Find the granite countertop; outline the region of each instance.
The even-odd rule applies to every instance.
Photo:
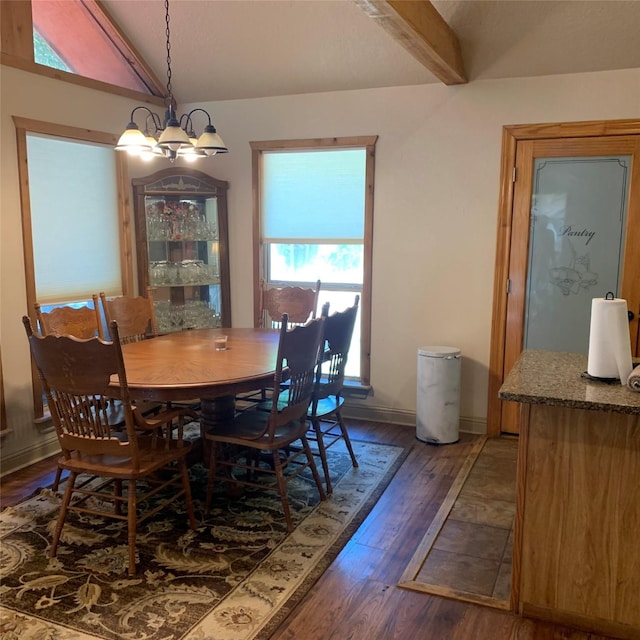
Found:
[[[528,350],[523,352],[514,366],[507,376],[499,392],[499,399],[524,403],[541,404],[632,414],[640,414],[640,393],[632,390],[619,382],[610,383],[585,379],[581,376],[587,370],[587,356],[581,354],[546,351]]]

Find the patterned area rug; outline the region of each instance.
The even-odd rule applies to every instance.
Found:
[[[289,497],[297,529],[288,536],[278,494],[264,489],[246,489],[242,497],[232,497],[224,485],[219,485],[210,517],[203,512],[207,470],[196,464],[190,471],[199,528],[189,531],[181,503],[142,524],[138,532],[137,550],[139,561],[136,576],[127,575],[126,523],[73,513],[66,522],[56,560],[46,557],[61,498],[48,489],[0,514],[0,637],[40,640],[76,640],[94,638],[142,640],[265,640],[329,565],[370,510],[408,453],[400,447],[353,441],[360,467],[354,469],[341,441],[329,450],[334,490],[328,500],[320,503],[313,480],[303,475],[289,483]]]

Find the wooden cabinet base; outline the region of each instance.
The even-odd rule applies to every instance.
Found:
[[[514,547],[514,608],[524,615],[561,623],[619,638],[640,638],[640,435],[640,416],[621,413],[532,404],[523,406],[524,430],[521,436],[518,478],[516,528]]]
[[[572,628],[613,638],[618,638],[624,640],[638,640],[640,631],[637,627],[631,627],[631,626],[605,620],[601,620],[590,617],[581,616],[571,612],[565,612],[543,608],[524,602],[520,612],[525,617],[547,621],[559,625],[567,626]]]

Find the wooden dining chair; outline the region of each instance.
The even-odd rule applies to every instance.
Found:
[[[276,287],[266,287],[265,280],[260,279],[260,302],[257,328],[280,328],[280,320],[285,312],[289,319],[289,326],[304,325],[307,321],[316,318],[318,298],[321,286],[321,281],[317,280],[315,288],[304,288],[296,286]],[[267,387],[237,395],[235,399],[238,410],[246,410],[254,407],[256,403],[263,402],[272,395],[272,390]]]
[[[96,336],[102,339],[105,338],[104,328],[100,314],[97,294],[92,294],[93,308],[85,305],[80,307],[64,306],[56,307],[47,313],[42,310],[41,304],[35,303],[34,307],[40,334],[44,336],[51,335],[70,335],[80,339],[88,339]],[[121,403],[110,398],[108,405],[110,425],[114,426],[123,424],[124,417]],[[58,465],[52,488],[53,492],[58,490],[62,472],[62,468]]]
[[[332,493],[326,450],[343,438],[354,467],[359,467],[341,411],[344,401],[342,396],[346,367],[358,310],[360,297],[355,295],[354,305],[343,311],[328,315],[328,305],[325,313],[324,334],[324,350],[320,355],[312,398],[308,412],[308,417],[311,423],[313,435],[308,439],[317,441],[319,454],[324,472],[327,493]]]
[[[322,281],[317,280],[315,288],[304,288],[296,286],[276,287],[267,287],[265,281],[261,279],[260,288],[259,327],[266,328],[279,328],[282,315],[287,313],[290,325],[300,325],[316,317],[318,299]]]
[[[196,528],[186,461],[191,446],[181,438],[186,418],[197,419],[197,415],[186,409],[174,410],[145,419],[130,400],[124,363],[116,321],[108,325],[112,341],[107,342],[97,337],[82,340],[68,335],[39,335],[34,333],[29,317],[24,316],[23,321],[40,380],[45,391],[62,454],[58,461],[58,466],[70,472],[67,482],[49,553],[49,557],[55,557],[62,530],[69,513],[73,511],[94,516],[113,518],[127,523],[129,556],[129,574],[135,574],[136,532],[138,525],[179,498],[184,498],[190,529]],[[123,430],[113,431],[108,419],[108,396],[117,396],[124,407],[125,426]],[[78,480],[81,473],[101,479],[88,483]],[[178,438],[163,437],[163,433],[173,433],[173,424],[177,424]],[[104,501],[111,501],[114,507],[112,512],[104,509]],[[117,388],[109,385],[113,377],[117,380]],[[123,481],[129,485],[123,495]],[[150,498],[156,501],[152,508]]]
[[[78,338],[85,339],[97,336],[104,339],[104,330],[100,315],[97,294],[92,295],[94,307],[84,306],[79,307],[65,306],[57,307],[48,312],[42,311],[41,304],[35,303],[34,307],[40,333],[44,335],[56,334],[61,335],[72,335]]]
[[[341,411],[344,401],[342,393],[348,356],[358,311],[360,296],[356,294],[353,306],[329,316],[329,301],[322,306],[321,317],[325,319],[323,339],[323,346],[319,354],[314,388],[307,415],[310,425],[310,429],[307,435],[308,440],[317,442],[318,452],[323,469],[327,494],[332,492],[327,455],[326,450],[341,439],[344,441],[354,467],[359,467]],[[259,411],[272,411],[272,400],[267,400],[256,405]]]
[[[306,468],[310,469],[322,500],[326,497],[306,435],[307,429],[307,411],[313,392],[316,365],[323,334],[324,319],[320,318],[310,321],[306,326],[296,326],[290,331],[287,314],[282,315],[274,384],[274,404],[271,412],[252,410],[243,412],[230,422],[221,424],[204,435],[210,446],[209,470],[206,503],[207,512],[211,506],[214,484],[217,479],[235,482],[244,485],[265,488],[264,484],[258,484],[255,474],[264,473],[275,475],[276,483],[274,488],[280,495],[289,533],[293,530],[293,521],[287,496],[287,483],[298,476]],[[289,383],[285,391],[280,391],[285,367]],[[269,465],[260,464],[260,454],[270,454]],[[288,448],[290,444],[299,440],[303,443],[301,449]],[[296,468],[290,473],[285,473],[293,463]]]
[[[108,298],[104,292],[99,292],[99,297],[107,327],[115,320],[118,325],[120,344],[126,344],[155,337],[159,334],[151,288],[147,289],[147,296],[120,296]],[[169,409],[172,405],[164,405],[158,402],[145,401],[137,403],[139,410],[145,415],[156,413],[162,409]],[[188,408],[194,408],[190,404]]]
[[[120,296],[107,298],[104,292],[100,292],[99,296],[107,326],[114,320],[118,323],[120,339],[122,344],[143,340],[158,335],[158,328],[151,288],[147,288],[146,296]]]

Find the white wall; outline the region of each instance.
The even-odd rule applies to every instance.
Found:
[[[214,160],[216,176],[230,181],[229,197],[233,324],[248,327],[252,317],[252,280],[251,239],[245,231],[251,227],[251,170],[249,141],[377,134],[375,183],[371,384],[376,394],[365,402],[360,414],[383,416],[396,422],[414,423],[416,398],[416,359],[419,346],[442,344],[459,347],[463,352],[461,414],[462,428],[485,431],[492,299],[502,126],[512,124],[629,118],[640,116],[640,69],[628,71],[480,82],[454,87],[429,85],[203,104],[232,153]]]
[[[249,141],[377,134],[374,228],[372,362],[373,396],[351,411],[409,424],[414,420],[416,393],[416,351],[420,345],[445,344],[459,347],[463,351],[461,416],[463,428],[483,431],[486,414],[489,347],[502,126],[507,124],[636,118],[640,116],[640,69],[538,78],[478,82],[456,87],[430,85],[199,104],[209,110],[231,153],[200,162],[198,168],[230,182],[229,203],[233,326],[252,325],[251,165]],[[132,101],[1,67],[1,106],[0,332],[9,428],[13,431],[2,440],[3,472],[53,450],[53,436],[32,425],[30,373],[28,348],[20,318],[26,312],[19,197],[13,115],[119,133],[133,105]],[[144,175],[164,167],[163,160],[150,165],[130,167],[132,175]]]

